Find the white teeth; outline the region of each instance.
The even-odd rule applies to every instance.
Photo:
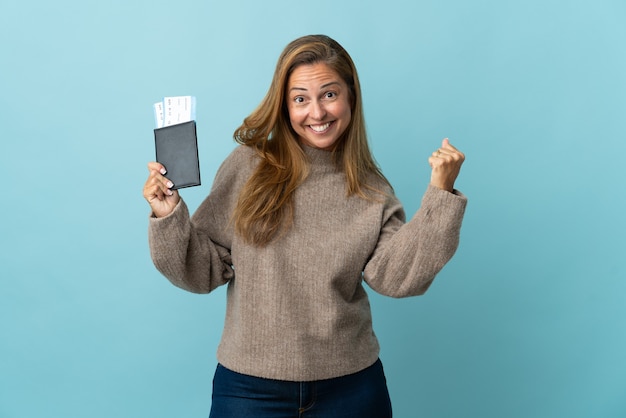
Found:
[[[330,126],[330,122],[323,125],[309,125],[311,129],[317,132],[322,132],[326,130]]]

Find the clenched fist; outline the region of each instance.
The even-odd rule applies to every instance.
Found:
[[[451,192],[453,191],[455,181],[460,171],[461,166],[465,159],[465,155],[450,144],[449,139],[443,139],[441,147],[434,152],[428,159],[429,164],[432,168],[430,184],[441,189]]]

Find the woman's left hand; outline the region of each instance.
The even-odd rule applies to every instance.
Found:
[[[452,192],[454,188],[454,184],[463,163],[465,159],[465,155],[450,144],[449,139],[443,139],[441,147],[434,152],[428,159],[429,164],[432,168],[430,184],[441,189]]]

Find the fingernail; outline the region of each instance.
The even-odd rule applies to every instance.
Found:
[[[173,183],[170,181],[167,182],[167,187],[170,188],[172,188],[173,187]]]
[[[170,196],[173,195],[173,191],[168,189],[166,192],[166,194]]]
[[[167,170],[164,168],[161,168],[160,172],[163,176],[164,175],[167,173]]]

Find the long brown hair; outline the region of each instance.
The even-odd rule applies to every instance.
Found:
[[[356,68],[350,56],[339,43],[325,35],[309,35],[294,40],[284,49],[278,60],[270,88],[260,104],[234,133],[234,138],[238,143],[252,147],[260,157],[260,162],[254,173],[241,190],[233,216],[236,231],[249,243],[261,246],[267,244],[281,231],[286,231],[293,223],[293,195],[298,186],[306,179],[309,169],[309,164],[290,123],[285,96],[290,74],[299,66],[323,62],[336,72],[348,86],[351,106],[351,121],[333,149],[336,163],[341,167],[346,176],[347,194],[371,198],[369,191],[380,191],[367,182],[368,177],[373,175],[387,182],[374,160],[369,149],[362,107],[361,91]]]

